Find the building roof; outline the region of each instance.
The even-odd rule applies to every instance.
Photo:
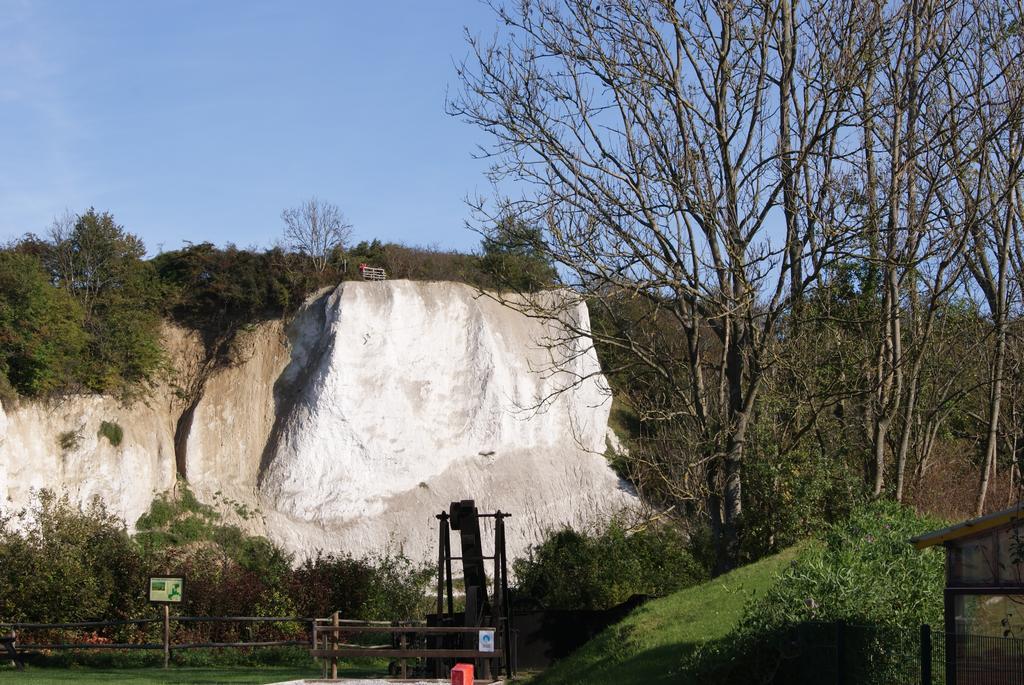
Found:
[[[954,540],[971,536],[1012,523],[1017,520],[1024,520],[1024,500],[1012,508],[970,520],[945,528],[914,537],[909,541],[918,549],[922,549]]]

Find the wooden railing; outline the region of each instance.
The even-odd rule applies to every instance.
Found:
[[[360,265],[360,271],[363,279],[373,281],[383,281],[387,279],[386,271],[383,268]]]
[[[13,646],[19,654],[31,651],[54,650],[89,650],[102,649],[125,650],[163,650],[168,659],[171,652],[177,650],[211,648],[247,648],[293,646],[310,646],[315,619],[300,617],[260,617],[238,616],[219,617],[205,616],[170,616],[170,623],[299,623],[306,627],[304,639],[220,642],[197,642],[175,643],[171,641],[171,632],[168,628],[163,631],[163,640],[159,642],[115,642],[100,640],[89,642],[51,642],[47,641],[23,642],[18,639],[18,632],[36,633],[40,631],[79,631],[89,629],[109,628],[133,625],[138,626],[164,623],[164,618],[136,619],[58,623],[0,623],[0,632],[10,631]]]
[[[213,648],[249,648],[295,646],[309,647],[312,657],[325,660],[325,677],[337,678],[338,660],[346,658],[384,658],[398,660],[403,678],[408,675],[408,660],[429,658],[490,660],[503,658],[503,649],[485,652],[473,649],[421,647],[424,638],[452,635],[478,634],[481,630],[497,631],[496,627],[444,627],[428,626],[420,622],[391,622],[343,620],[336,614],[326,620],[302,617],[198,616],[169,616],[170,624],[211,623],[296,623],[304,625],[303,639],[218,642],[172,642],[173,631],[164,630],[162,642],[128,642],[68,640],[63,634],[55,642],[33,637],[32,641],[24,642],[19,639],[22,635],[50,631],[94,631],[98,629],[163,624],[163,617],[101,621],[89,621],[58,623],[0,623],[0,634],[9,632],[11,645],[21,657],[25,652],[59,650],[163,650],[167,660],[174,650]],[[346,637],[367,634],[395,636],[388,644],[355,644],[344,641]]]
[[[492,626],[466,627],[448,627],[426,626],[419,622],[402,624],[379,622],[340,620],[336,614],[329,619],[317,619],[313,626],[313,647],[310,651],[312,657],[325,660],[325,677],[337,678],[337,660],[344,658],[390,658],[399,660],[402,679],[408,678],[408,660],[428,658],[455,659],[500,659],[503,655],[503,650],[483,651],[472,649],[428,648],[415,646],[419,638],[447,635],[477,634],[483,630],[498,631]],[[397,646],[394,640],[387,644],[375,645],[353,644],[340,641],[341,636],[367,633],[397,635]]]

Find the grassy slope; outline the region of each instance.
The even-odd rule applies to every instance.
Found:
[[[682,659],[703,643],[723,638],[740,618],[744,604],[752,594],[764,591],[772,582],[777,572],[796,556],[797,548],[791,549],[741,568],[708,582],[650,602],[637,610],[621,622],[607,629],[574,654],[532,680],[530,685],[624,685],[662,683],[684,683],[688,680],[678,671]]]

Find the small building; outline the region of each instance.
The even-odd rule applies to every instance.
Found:
[[[912,538],[911,542],[918,550],[942,544],[946,551],[946,564],[944,630],[947,684],[982,682],[1002,683],[1008,675],[1014,683],[1024,682],[1024,502],[1015,507]]]

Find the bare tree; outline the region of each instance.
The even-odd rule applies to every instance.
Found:
[[[949,150],[947,157],[951,180],[940,197],[944,216],[967,237],[962,257],[976,287],[967,294],[979,293],[988,313],[993,335],[989,379],[985,437],[975,509],[979,516],[984,510],[990,480],[997,463],[1008,331],[1014,308],[1019,304],[1020,294],[1014,279],[1014,246],[1020,242],[1022,164],[1024,160],[1024,72],[1020,66],[1024,53],[1024,35],[1020,29],[1024,11],[1020,2],[1000,3],[984,0],[963,1],[961,25],[968,48],[959,63],[946,66],[942,80],[947,101],[955,105],[956,116],[949,116],[942,140]]]
[[[867,32],[859,0],[765,3],[623,0],[595,4],[585,0],[524,0],[511,9],[495,6],[505,32],[493,44],[470,39],[474,57],[460,69],[465,91],[448,108],[493,135],[493,176],[531,189],[519,198],[500,198],[493,210],[483,201],[476,206],[486,224],[508,214],[545,227],[544,256],[561,267],[568,290],[595,307],[594,337],[604,348],[621,352],[621,368],[608,371],[650,374],[671,397],[648,409],[647,419],[675,422],[691,440],[675,448],[667,472],[692,493],[700,493],[719,546],[722,566],[735,558],[737,529],[742,509],[742,465],[758,395],[773,362],[772,349],[789,312],[820,276],[849,234],[841,185],[852,169],[846,159],[850,139],[839,134],[855,120],[853,93],[863,67]],[[574,335],[592,333],[545,297],[513,301],[536,316],[556,318]],[[678,345],[640,332],[653,320],[678,333]]]
[[[921,374],[936,320],[961,281],[964,235],[958,224],[949,226],[938,199],[951,181],[949,151],[941,141],[953,118],[964,116],[944,95],[941,80],[952,64],[961,62],[966,45],[962,38],[962,4],[956,0],[930,2],[865,3],[865,21],[875,24],[863,82],[859,87],[860,132],[863,144],[858,187],[852,201],[863,207],[860,225],[862,251],[854,258],[865,267],[864,289],[872,315],[860,327],[866,351],[864,364],[866,442],[872,447],[869,482],[874,497],[882,496],[890,466],[890,452],[895,452],[895,499],[903,499],[905,473],[920,409]]]
[[[315,269],[319,272],[324,272],[333,250],[345,248],[351,238],[352,228],[336,205],[313,197],[296,207],[284,210],[281,216],[284,223],[284,238],[289,249],[307,256],[312,260]]]

